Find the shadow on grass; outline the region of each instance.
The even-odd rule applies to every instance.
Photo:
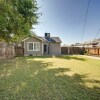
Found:
[[[76,57],[71,55],[72,56],[57,56],[57,58],[70,60],[75,60],[86,61],[86,59],[80,57]]]
[[[69,60],[75,60],[86,61],[86,59],[84,58],[71,55],[69,57],[68,55],[64,56],[60,55],[62,56],[35,56],[23,57],[27,59],[29,58],[33,58],[31,59],[36,58],[46,59],[49,58],[56,58]],[[21,57],[22,59],[24,58],[22,57]],[[19,58],[19,57],[18,56],[18,58]]]
[[[4,67],[6,67],[6,71],[9,69],[10,70],[16,69],[12,72],[12,76],[10,76],[6,78],[4,77],[0,79],[0,98],[3,100],[12,100],[10,99],[17,100],[56,100],[100,100],[100,87],[94,86],[90,88],[85,85],[86,82],[99,84],[98,83],[100,82],[99,80],[84,80],[87,76],[88,75],[74,74],[71,76],[70,76],[64,73],[72,72],[70,68],[60,68],[59,66],[56,68],[52,68],[52,63],[48,62],[48,63],[41,61],[35,61],[33,57],[33,60],[29,61],[25,58],[26,59],[19,58],[16,60],[11,60],[13,61]],[[1,67],[4,64],[0,65],[0,66]],[[17,66],[18,68],[15,67]],[[7,70],[7,66],[8,68]],[[4,73],[6,74],[6,72]]]

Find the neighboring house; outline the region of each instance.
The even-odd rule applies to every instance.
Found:
[[[100,47],[100,43],[99,42],[96,46],[96,47]]]
[[[96,39],[89,41],[78,44],[77,44],[74,46],[81,47],[89,47],[89,48],[93,47],[97,47],[100,42],[100,38],[98,39]]]
[[[45,37],[39,37],[37,36],[29,37],[23,40],[24,45],[23,43],[24,47],[24,56],[28,56],[31,55],[35,56],[46,55],[60,55],[61,53],[61,41],[59,37],[50,37],[50,33],[45,33]]]
[[[98,43],[94,43],[89,41],[88,42],[84,42],[79,44],[75,44],[75,47],[93,47]]]

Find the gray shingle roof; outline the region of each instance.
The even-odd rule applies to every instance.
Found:
[[[39,38],[44,42],[49,42],[43,37],[37,37]]]
[[[44,42],[54,42],[61,43],[62,42],[59,37],[53,37],[45,38],[45,37],[33,36],[34,37]],[[30,39],[28,38],[30,37],[26,38],[23,40],[21,41],[24,41],[28,39]]]
[[[56,42],[62,42],[59,37],[50,37]]]
[[[61,43],[62,42],[59,37],[52,37],[48,38],[42,37],[38,37],[44,42],[56,42]]]

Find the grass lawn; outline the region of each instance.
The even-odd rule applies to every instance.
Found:
[[[0,100],[100,100],[100,60],[96,60],[79,56],[64,56],[60,57],[19,57],[11,59],[5,60],[0,60]]]

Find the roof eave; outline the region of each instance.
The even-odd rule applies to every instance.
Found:
[[[39,38],[35,36],[32,36],[34,37],[43,42],[44,41]],[[32,38],[32,37],[28,37],[22,40],[23,41],[24,41],[30,38]]]

